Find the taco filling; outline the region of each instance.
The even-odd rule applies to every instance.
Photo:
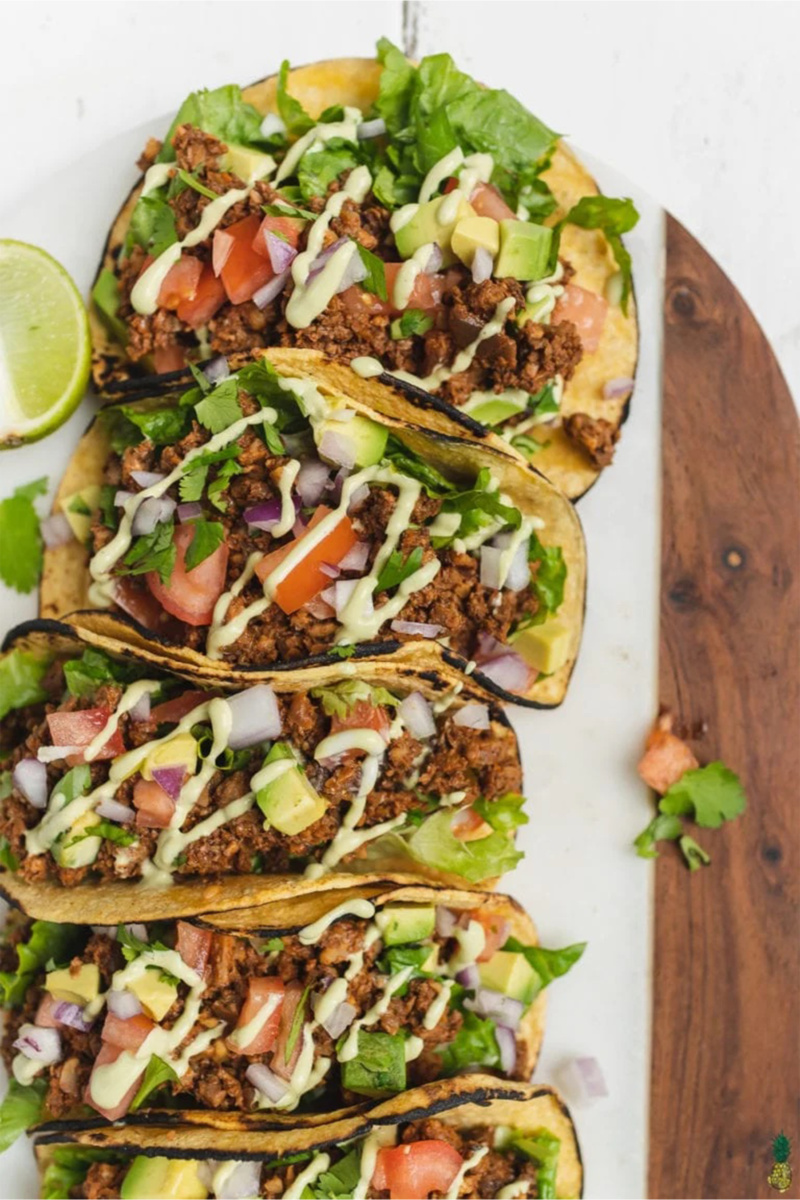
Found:
[[[132,362],[162,373],[214,355],[246,355],[266,346],[313,347],[367,375],[385,371],[446,401],[497,432],[530,459],[562,422],[561,393],[583,357],[598,351],[610,308],[629,313],[630,259],[620,238],[638,219],[632,203],[600,196],[582,173],[557,197],[546,182],[559,137],[505,91],[486,89],[458,70],[447,54],[425,58],[416,68],[385,38],[378,47],[382,68],[372,110],[335,106],[314,120],[287,88],[288,63],[281,69],[276,113],[265,118],[232,86],[189,96],[162,143],[152,138],[138,164],[146,173],[122,243],[95,282],[93,302]],[[562,430],[595,469],[610,463],[619,431],[617,418],[570,410]],[[596,231],[591,254],[605,269],[576,278],[565,227]],[[631,393],[632,378],[605,380],[612,401]]]
[[[326,1144],[324,1149],[301,1151],[276,1158],[241,1160],[136,1155],[130,1151],[70,1145],[54,1146],[43,1179],[44,1195],[65,1200],[144,1200],[161,1195],[228,1200],[235,1196],[321,1200],[359,1196],[372,1200],[426,1200],[430,1197],[458,1197],[462,1200],[544,1200],[557,1197],[556,1181],[562,1147],[560,1138],[544,1126],[530,1131],[479,1123],[459,1128],[437,1117],[425,1117],[394,1125],[386,1125],[345,1144]]]
[[[170,677],[141,677],[143,671],[91,649],[80,658],[50,665],[17,649],[5,658],[5,675],[15,679],[20,703],[38,698],[38,704],[11,711],[0,727],[9,758],[0,763],[0,843],[3,864],[28,882],[54,881],[66,887],[108,880],[142,880],[155,887],[199,877],[287,873],[319,878],[367,855],[380,866],[382,855],[403,861],[403,870],[422,869],[478,882],[500,876],[522,858],[513,845],[514,828],[528,820],[522,811],[521,772],[515,735],[496,708],[449,693],[430,703],[422,693],[349,679],[302,693],[277,693],[263,683],[233,695],[199,691]]]
[[[90,604],[121,609],[161,638],[225,663],[267,666],[332,653],[346,657],[359,644],[432,639],[481,666],[482,673],[509,692],[527,693],[540,673],[549,675],[564,665],[572,651],[573,632],[556,616],[563,600],[567,568],[560,546],[544,545],[543,519],[512,504],[489,466],[450,479],[408,447],[401,426],[389,427],[330,401],[310,381],[283,377],[264,359],[211,386],[199,371],[199,384],[170,405],[151,401],[106,409],[98,419],[110,442],[103,484],[63,499],[62,506],[89,540]],[[530,481],[534,509],[537,480]]]
[[[427,888],[425,903],[373,903],[365,898],[349,899],[297,932],[222,933],[187,922],[95,928],[23,922],[13,929],[3,954],[8,970],[0,976],[9,1012],[2,1051],[13,1082],[0,1117],[6,1131],[22,1109],[28,1121],[98,1114],[110,1122],[140,1110],[168,1107],[242,1112],[307,1110],[324,1111],[401,1093],[408,1087],[479,1066],[511,1078],[527,1078],[534,1065],[541,1029],[540,993],[551,979],[569,970],[583,952],[582,944],[553,951],[535,945],[533,927],[507,898],[481,895],[474,910],[447,906],[447,893]],[[510,936],[513,922],[526,941]]]

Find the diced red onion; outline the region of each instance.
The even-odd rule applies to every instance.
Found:
[[[443,626],[437,624],[407,621],[396,619],[391,622],[390,628],[396,632],[412,636],[416,636],[428,639],[435,638],[443,632]]]
[[[487,705],[479,702],[468,702],[453,715],[454,724],[467,728],[482,730],[488,729],[490,725],[489,710]]]
[[[337,1038],[351,1025],[357,1014],[356,1008],[346,1001],[339,1004],[321,1023],[326,1032],[333,1038]]]
[[[520,655],[512,651],[508,652],[480,664],[480,671],[499,687],[511,693],[524,693],[531,687],[535,680],[537,674]]]
[[[172,800],[178,800],[186,774],[186,769],[184,765],[172,765],[153,768],[152,773],[154,780]]]
[[[443,264],[443,253],[441,247],[436,243],[431,243],[430,254],[424,268],[424,273],[429,275],[437,272]]]
[[[185,502],[177,505],[177,515],[180,522],[183,523],[203,517],[203,508],[201,502]]]
[[[271,112],[266,114],[260,126],[260,133],[265,138],[269,138],[275,135],[282,135],[286,133],[286,127],[280,116],[277,113]]]
[[[258,308],[263,310],[280,295],[287,283],[291,272],[287,269],[269,281],[253,295],[252,299]]]
[[[104,936],[115,940],[117,933],[117,926],[112,926],[92,925],[91,928],[93,933],[100,936]]]
[[[127,501],[133,497],[136,493],[124,490],[117,490],[114,496],[114,507],[123,507]]]
[[[135,705],[129,710],[128,714],[132,722],[137,723],[145,722],[149,720],[151,705],[151,698],[149,692],[145,692],[137,701]]]
[[[489,250],[486,247],[480,246],[476,248],[472,264],[472,278],[474,283],[481,283],[491,278],[493,267],[493,259]]]
[[[360,579],[340,580],[334,584],[335,598],[334,602],[337,618],[341,618],[342,612],[350,600],[357,584],[360,583]],[[364,598],[361,616],[366,619],[372,616],[374,611],[373,600],[370,592]]]
[[[255,1160],[243,1160],[237,1162],[234,1168],[230,1173],[225,1175],[223,1181],[213,1193],[217,1200],[246,1200],[260,1195],[261,1161]]]
[[[435,910],[436,930],[440,937],[449,938],[453,935],[457,925],[458,916],[451,910],[442,905],[437,905]]]
[[[297,250],[273,231],[267,230],[265,234],[265,241],[268,254],[272,267],[276,274],[280,274],[288,269],[297,254]]]
[[[603,397],[607,400],[617,399],[626,396],[632,389],[634,385],[634,379],[629,377],[620,377],[606,382],[603,387]]]
[[[107,993],[106,1002],[109,1012],[123,1020],[137,1016],[142,1010],[142,1006],[138,997],[132,992],[126,989],[112,989]]]
[[[343,408],[336,410],[335,417],[336,421],[345,423],[353,420],[357,416],[355,410]]]
[[[132,479],[143,489],[149,488],[154,485],[163,481],[166,477],[164,473],[135,470],[130,472]]]
[[[295,487],[303,504],[308,507],[316,506],[319,502],[329,480],[330,468],[319,460],[313,459],[302,463],[295,482]]]
[[[386,133],[386,121],[382,118],[376,118],[369,121],[362,122],[358,127],[357,132],[357,136],[359,140],[368,140],[382,135]]]
[[[470,989],[477,990],[480,986],[480,975],[476,964],[470,964],[463,967],[457,972],[456,977],[457,982],[463,986]]]
[[[228,698],[228,704],[233,718],[228,744],[234,750],[251,746],[263,741],[276,739],[280,736],[282,729],[281,717],[275,694],[267,684],[259,684]]]
[[[308,602],[304,607],[309,613],[317,619],[322,620],[330,619],[335,616],[335,610],[334,606],[326,601],[323,597],[325,593],[323,593]],[[325,589],[333,595],[333,589]]]
[[[131,527],[132,534],[136,537],[151,534],[157,525],[170,519],[175,511],[176,507],[176,502],[168,496],[148,497],[140,504],[134,516]]]
[[[368,484],[364,483],[355,488],[351,495],[348,504],[348,512],[352,511],[359,507],[369,496],[369,488]]]
[[[277,1076],[264,1063],[252,1063],[246,1071],[246,1078],[255,1088],[273,1102],[279,1101],[286,1093],[289,1087],[288,1083]]]
[[[500,1067],[504,1074],[511,1076],[516,1066],[517,1052],[516,1038],[514,1031],[502,1025],[495,1025],[495,1035],[500,1053]]]
[[[348,238],[340,237],[329,246],[322,251],[312,262],[307,279],[307,282],[317,275],[322,271],[329,260],[337,250],[347,242]]]
[[[351,548],[340,562],[339,566],[342,571],[355,571],[362,572],[366,567],[369,556],[370,548],[369,543],[359,541]]]
[[[275,498],[259,503],[244,510],[244,518],[247,524],[262,530],[268,530],[274,527],[280,520],[282,513],[282,504],[280,499]]]
[[[327,429],[323,434],[319,444],[319,451],[321,456],[331,462],[351,470],[355,464],[355,447],[352,439],[334,430]]]
[[[40,529],[43,541],[48,548],[53,548],[67,543],[75,537],[73,531],[66,516],[62,511],[47,517],[40,522]]]
[[[21,792],[32,806],[38,809],[44,809],[47,804],[48,793],[47,778],[47,770],[44,762],[34,758],[24,758],[15,766],[12,776],[12,781],[15,788]]]
[[[320,571],[329,578],[337,580],[341,573],[340,567],[329,563],[320,563],[319,566]]]
[[[82,1008],[78,1004],[62,1001],[56,1005],[53,1011],[53,1019],[59,1023],[83,1032],[91,1030],[92,1022],[85,1019]]]
[[[33,1024],[24,1024],[20,1026],[18,1038],[13,1042],[13,1047],[29,1059],[48,1065],[58,1062],[61,1056],[61,1038],[57,1029],[37,1026]]]
[[[433,736],[436,732],[436,725],[432,709],[426,698],[419,692],[413,692],[403,699],[399,707],[399,715],[410,733],[414,738],[423,739]]]
[[[337,504],[340,502],[343,485],[345,481],[351,473],[351,470],[343,466],[338,471],[333,479],[327,484],[327,490],[331,493],[331,497]]]
[[[95,811],[97,815],[105,819],[123,824],[134,820],[136,814],[132,808],[113,799],[109,798],[102,801],[96,807]]]
[[[522,591],[530,586],[531,579],[530,566],[528,560],[528,544],[524,541],[516,548],[510,564],[504,584],[509,590],[516,592]]]
[[[207,363],[202,368],[202,372],[210,383],[216,384],[226,379],[230,376],[230,369],[225,355],[218,355]]]
[[[355,284],[362,282],[367,277],[367,268],[358,252],[353,252],[343,274],[340,282],[336,289],[337,294],[341,293]]]
[[[141,941],[149,941],[146,925],[143,923],[125,923],[125,928],[130,935]]]
[[[68,745],[66,746],[41,746],[37,751],[37,758],[40,763],[49,763],[63,759],[73,755],[81,755],[85,746]]]
[[[478,987],[474,1000],[468,998],[464,1001],[465,1007],[484,1017],[490,1017],[498,1023],[513,1030],[518,1028],[525,1007],[522,1002],[504,994],[487,988]]]
[[[577,1102],[589,1105],[600,1099],[608,1097],[609,1091],[601,1068],[597,1059],[593,1057],[576,1057],[569,1062],[564,1069],[563,1073],[566,1077],[565,1082],[566,1087],[575,1094],[574,1098]]]

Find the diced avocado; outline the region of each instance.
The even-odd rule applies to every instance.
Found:
[[[161,1021],[172,1006],[177,996],[177,985],[165,979],[158,968],[147,968],[143,974],[127,984],[128,989],[138,997],[146,1013],[155,1021]]]
[[[538,976],[522,953],[501,950],[495,952],[487,962],[477,964],[482,986],[504,994],[525,1004],[530,1003],[536,992],[539,981]]]
[[[119,285],[119,280],[112,270],[104,268],[100,273],[93,287],[91,297],[101,321],[117,340],[125,344],[128,338],[128,329],[124,321],[117,315],[120,302]]]
[[[246,182],[254,182],[270,174],[276,166],[274,158],[269,154],[237,144],[229,144],[227,151],[222,157],[220,163],[223,170],[231,172]]]
[[[271,777],[256,793],[257,802],[266,819],[266,824],[287,835],[300,833],[321,818],[327,809],[327,803],[311,785],[288,747],[285,743],[275,743],[265,761],[264,769]],[[268,767],[279,762],[283,765],[270,772]]]
[[[396,905],[389,905],[378,913],[375,918],[376,923],[381,932],[384,945],[389,946],[424,941],[433,934],[435,926],[435,908],[431,907]]]
[[[476,215],[472,207],[463,196],[455,206],[449,196],[440,196],[419,205],[412,217],[395,232],[395,242],[400,256],[405,259],[411,257],[417,249],[426,244],[434,243],[440,246],[444,253],[444,266],[455,261],[455,256],[450,252],[452,234],[458,222]],[[442,206],[444,210],[440,217]]]
[[[189,732],[178,734],[157,746],[148,755],[144,762],[141,772],[143,777],[147,780],[153,780],[153,769],[183,766],[188,774],[194,774],[197,760],[197,743]]]
[[[98,825],[99,819],[91,808],[79,817],[59,842],[54,844],[53,852],[60,867],[75,869],[90,865],[95,861],[102,844],[102,838],[94,836],[84,836],[86,829]]]
[[[521,631],[513,640],[514,649],[536,670],[548,675],[558,670],[568,659],[572,638],[571,631],[563,622],[556,618],[548,618],[542,624],[531,626]]]
[[[500,250],[495,265],[495,275],[500,278],[511,277],[525,281],[533,281],[544,277],[547,272],[552,242],[552,230],[545,226],[513,219],[500,220]]]
[[[93,963],[85,963],[75,972],[68,968],[58,969],[47,973],[44,987],[55,999],[84,1006],[98,997],[100,985],[99,967]]]
[[[154,1196],[166,1200],[205,1200],[210,1194],[198,1175],[198,1162],[194,1160],[171,1159],[164,1157],[148,1157],[143,1155],[135,1157],[123,1180],[120,1191],[121,1200],[151,1200]]]
[[[90,535],[93,513],[99,508],[102,492],[101,485],[88,485],[88,486],[64,498],[61,504],[61,509],[69,524],[75,537],[79,542],[84,543],[88,541]]]
[[[358,1053],[354,1058],[341,1063],[341,1081],[344,1089],[373,1098],[396,1094],[406,1089],[405,1039],[402,1033],[391,1035],[383,1032],[369,1033],[359,1030],[358,1037]]]
[[[482,248],[488,250],[493,259],[497,256],[500,243],[500,229],[497,221],[489,217],[473,216],[459,220],[454,228],[451,239],[451,246],[454,254],[467,266],[471,266],[477,249]]]
[[[355,466],[362,468],[374,465],[380,462],[384,454],[388,438],[388,429],[360,414],[356,414],[350,420],[340,421],[333,418],[326,418],[315,427],[314,435],[318,447],[322,447],[322,440],[327,433],[350,447]]]
[[[519,414],[524,409],[520,405],[508,400],[497,399],[488,401],[469,410],[469,415],[485,425],[493,426],[501,424],[511,417]]]

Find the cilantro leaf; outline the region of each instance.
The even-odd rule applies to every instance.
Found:
[[[133,244],[137,244],[155,258],[159,257],[165,250],[178,241],[174,212],[165,198],[157,191],[144,196],[140,196],[132,212],[129,226],[125,241],[124,255],[127,257]]]
[[[397,471],[423,483],[429,495],[440,496],[455,490],[454,485],[435,468],[422,460],[398,438],[390,433],[384,453],[384,458],[393,464]]]
[[[354,1195],[361,1176],[361,1156],[358,1148],[353,1148],[347,1155],[336,1162],[326,1171],[320,1174],[313,1184],[302,1195],[308,1194],[315,1200],[343,1200]],[[282,1159],[282,1163],[293,1160]],[[296,1160],[300,1156],[294,1156]]]
[[[212,554],[222,544],[225,534],[224,526],[218,522],[210,522],[203,520],[190,522],[194,529],[194,535],[185,556],[185,562],[186,570],[190,572]]]
[[[305,110],[300,102],[288,92],[287,87],[290,64],[288,60],[284,60],[281,65],[278,79],[277,92],[277,100],[278,112],[286,127],[287,131],[292,137],[297,138],[314,126],[314,121]]]
[[[381,570],[375,585],[376,593],[389,590],[397,586],[422,567],[423,551],[422,546],[415,546],[405,559],[399,550],[393,551]]]
[[[175,524],[171,521],[158,523],[152,533],[136,538],[123,559],[124,566],[116,568],[121,574],[136,575],[157,571],[163,584],[168,583],[175,565],[176,557],[176,549],[173,538]]]
[[[397,340],[415,335],[421,335],[429,331],[433,326],[433,318],[426,314],[421,310],[412,308],[404,311],[401,317],[391,322],[390,329],[392,338]]]
[[[24,595],[36,587],[41,573],[43,556],[39,519],[32,501],[46,492],[48,480],[44,477],[29,484],[18,487],[11,496],[0,501],[0,540],[3,550],[0,560],[0,577],[6,585]]]
[[[126,830],[109,821],[102,819],[96,824],[82,830],[81,833],[69,839],[64,845],[73,846],[89,837],[99,837],[120,846],[128,846],[139,841],[138,835],[132,831]]]
[[[295,1010],[292,1021],[284,1052],[284,1062],[288,1064],[303,1025],[306,1005],[311,989],[310,985],[306,985]]]
[[[436,1051],[441,1055],[443,1075],[453,1075],[467,1067],[481,1066],[486,1067],[495,1067],[500,1065],[500,1056],[494,1030],[494,1022],[489,1018],[482,1018],[472,1011],[464,1011],[461,1026],[455,1038],[442,1048]]]
[[[708,854],[694,839],[687,835],[683,835],[679,841],[679,847],[691,872],[698,869],[702,866],[710,864],[711,860]]]
[[[331,183],[345,171],[351,170],[359,164],[359,159],[352,144],[342,139],[337,138],[327,142],[324,149],[306,152],[301,159],[296,172],[301,194],[307,200],[315,196],[325,196]]]
[[[383,260],[360,244],[356,243],[358,252],[362,262],[367,271],[366,277],[361,281],[359,286],[364,290],[378,296],[381,300],[386,301],[388,297],[385,268]]]
[[[492,522],[499,520],[503,528],[518,529],[522,520],[520,511],[502,500],[498,489],[490,490],[491,474],[487,468],[482,468],[472,489],[444,497],[441,512],[461,513],[461,524],[455,536],[465,536],[474,532]]]
[[[235,376],[221,382],[200,401],[195,406],[195,411],[198,421],[213,434],[220,433],[242,418],[242,412],[238,397],[238,384]]]
[[[640,217],[631,199],[618,199],[600,195],[583,197],[573,206],[559,224],[559,229],[567,223],[588,229],[599,229],[604,233],[620,270],[623,284],[621,306],[623,312],[627,314],[627,304],[631,289],[631,257],[621,240],[621,235],[633,229]]]
[[[148,1062],[143,1081],[130,1106],[131,1113],[137,1111],[150,1094],[168,1083],[177,1082],[178,1078],[177,1074],[171,1065],[156,1055],[153,1055]]]
[[[203,196],[212,200],[218,199],[218,193],[214,192],[199,181],[195,175],[188,172],[181,167],[177,173],[177,178],[179,178],[184,185],[191,188]]]
[[[703,767],[685,772],[681,779],[671,786],[659,802],[659,811],[664,814],[692,816],[697,824],[705,828],[717,828],[725,821],[733,819],[745,810],[746,798],[737,775],[718,761]]]
[[[47,699],[47,693],[41,686],[41,682],[49,667],[48,659],[20,649],[15,649],[0,658],[0,720],[4,718],[9,712]]]
[[[330,656],[342,660],[351,658],[356,652],[356,646],[353,644],[348,644],[344,645],[337,645],[330,648],[326,653]]]
[[[658,814],[642,832],[635,839],[634,843],[638,856],[646,858],[657,858],[659,853],[655,847],[658,841],[678,839],[682,834],[683,826],[679,817],[667,814]]]
[[[119,453],[129,445],[136,444],[144,438],[153,442],[156,446],[171,445],[183,438],[191,427],[191,414],[176,405],[158,409],[146,409],[131,405],[103,411],[102,418],[110,433],[113,449]]]

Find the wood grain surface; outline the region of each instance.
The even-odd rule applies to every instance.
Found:
[[[653,1197],[776,1197],[767,1180],[772,1164],[771,1139],[782,1129],[793,1141],[794,1182],[787,1195],[800,1196],[800,906],[800,428],[794,406],[769,345],[735,288],[685,229],[668,219],[665,342],[660,693],[662,702],[675,712],[702,763],[719,758],[741,775],[750,802],[745,816],[718,831],[700,831],[698,839],[711,853],[713,865],[690,875],[670,846],[657,863],[649,1193]]]

